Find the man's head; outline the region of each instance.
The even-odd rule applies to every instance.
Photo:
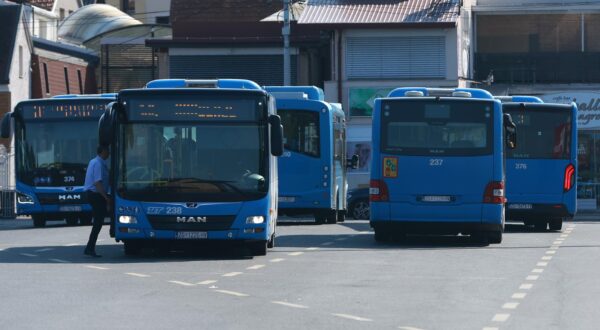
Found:
[[[97,148],[97,154],[104,160],[108,159],[109,155],[109,147],[105,145],[99,145]]]

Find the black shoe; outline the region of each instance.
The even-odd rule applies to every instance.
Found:
[[[89,256],[98,258],[102,256],[95,253],[97,252],[91,251],[86,251],[88,250],[84,251],[84,254]]]

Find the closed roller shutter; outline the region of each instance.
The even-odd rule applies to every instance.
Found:
[[[184,79],[221,79],[225,78],[246,79],[252,80],[260,85],[283,85],[283,57],[280,55],[238,55],[234,56],[230,55],[224,56],[218,55],[214,56],[204,55],[176,55],[170,57],[170,77]],[[294,85],[296,81],[296,56],[292,56],[291,61],[291,81]]]
[[[446,78],[446,59],[445,36],[427,36],[423,37],[352,37],[346,38],[346,75],[348,79],[405,79],[428,78]]]

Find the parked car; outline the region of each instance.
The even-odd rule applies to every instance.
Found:
[[[348,215],[353,217],[355,220],[363,219],[369,220],[370,215],[369,188],[360,188],[349,191],[347,196],[348,206]]]

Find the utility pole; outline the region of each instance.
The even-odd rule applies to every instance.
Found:
[[[282,32],[284,43],[283,55],[284,69],[283,67],[284,75],[284,85],[287,86],[291,85],[291,79],[290,56],[290,43],[289,39],[290,35],[290,17],[289,13],[290,7],[290,0],[283,0],[283,4],[284,6],[283,10],[284,18]]]

